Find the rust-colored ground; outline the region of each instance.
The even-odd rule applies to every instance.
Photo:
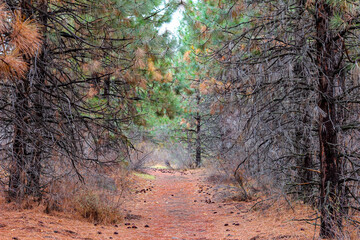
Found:
[[[217,190],[215,186],[205,181],[205,174],[203,170],[185,171],[160,170],[150,169],[146,171],[151,175],[155,175],[156,179],[150,180],[141,180],[138,187],[130,201],[124,206],[128,211],[127,216],[123,222],[117,225],[96,225],[79,220],[63,217],[46,215],[39,210],[10,210],[3,205],[0,209],[0,239],[124,239],[221,239],[257,240],[264,239],[314,239],[314,230],[311,225],[291,220],[295,218],[305,218],[310,211],[304,207],[294,206],[295,212],[285,207],[280,206],[264,211],[248,211],[255,202],[241,203],[237,202],[226,202],[214,196]]]

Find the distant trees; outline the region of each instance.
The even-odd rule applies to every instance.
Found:
[[[164,22],[168,20],[171,13],[178,5],[174,1],[161,5],[161,1],[87,1],[24,1],[4,1],[0,7],[1,55],[0,114],[1,168],[9,178],[0,180],[8,185],[8,201],[24,199],[27,195],[40,198],[48,183],[69,173],[75,173],[82,180],[82,169],[90,165],[119,163],[126,158],[127,149],[131,144],[126,135],[125,126],[141,123],[137,104],[146,90],[149,70],[145,68],[151,61],[155,61],[158,47],[163,46],[171,47],[167,36],[159,36],[157,28]]]
[[[358,99],[356,95],[359,85],[358,47],[360,43],[356,37],[359,32],[359,6],[356,1],[304,1],[300,0],[284,1],[217,1],[191,2],[188,15],[193,17],[189,22],[200,32],[193,36],[192,43],[195,47],[206,51],[209,55],[202,61],[208,64],[208,75],[223,83],[224,91],[212,92],[214,104],[224,105],[222,110],[216,112],[219,117],[219,126],[222,130],[221,142],[228,142],[228,147],[222,148],[221,158],[229,156],[228,161],[235,161],[247,168],[249,173],[266,173],[279,183],[289,192],[294,193],[306,201],[317,198],[321,217],[321,237],[333,237],[341,232],[343,217],[352,209],[358,209],[358,142]],[[225,125],[220,119],[226,120],[232,118],[231,124]]]

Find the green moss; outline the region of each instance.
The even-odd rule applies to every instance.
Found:
[[[154,180],[157,178],[154,176],[149,174],[143,173],[135,172],[133,173],[134,175],[147,180]]]
[[[152,166],[149,168],[158,169],[168,169],[168,167],[166,166],[161,165],[157,164],[157,165]]]

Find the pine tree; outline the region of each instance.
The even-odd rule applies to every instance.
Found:
[[[148,72],[144,67],[146,63],[156,52],[155,46],[167,42],[167,36],[158,36],[158,28],[164,21],[168,21],[170,14],[177,6],[174,1],[162,6],[162,1],[114,1],[110,0],[98,1],[25,1],[6,1],[1,6],[1,29],[3,45],[2,59],[0,70],[3,76],[1,91],[12,93],[3,95],[1,101],[1,138],[8,143],[1,151],[2,156],[2,167],[9,172],[8,188],[9,200],[21,200],[27,196],[41,197],[46,185],[53,180],[64,175],[75,173],[82,180],[83,168],[95,164],[114,164],[126,158],[127,148],[132,146],[126,135],[125,128],[138,120],[140,115],[137,106],[141,95],[146,89]],[[109,153],[114,153],[112,158]]]
[[[359,180],[359,176],[351,166],[358,163],[356,143],[358,107],[355,93],[358,86],[352,68],[358,69],[357,62],[359,40],[354,38],[359,30],[358,24],[359,8],[355,1],[295,1],[267,1],[263,2],[231,1],[218,1],[190,2],[189,12],[193,11],[193,22],[201,30],[203,25],[203,34],[193,35],[192,41],[202,47],[211,49],[208,59],[208,66],[218,81],[222,81],[227,90],[216,97],[226,104],[226,110],[235,105],[241,112],[238,116],[238,126],[242,130],[233,141],[232,151],[238,154],[240,164],[248,163],[247,169],[251,172],[264,172],[289,191],[294,191],[286,186],[294,185],[303,197],[316,194],[319,200],[319,209],[321,213],[321,237],[332,237],[341,233],[342,221],[348,206],[356,207],[356,190],[350,182]]]

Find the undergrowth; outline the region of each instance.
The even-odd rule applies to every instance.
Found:
[[[97,223],[113,224],[122,221],[123,217],[121,212],[119,206],[109,199],[92,190],[85,190],[81,192],[75,199],[73,204],[75,209],[82,217],[91,221]]]
[[[120,222],[123,218],[122,209],[122,204],[124,200],[131,183],[131,177],[127,169],[117,168],[113,169],[92,169],[83,174],[85,183],[80,182],[76,176],[69,176],[53,183],[48,186],[46,194],[43,201],[46,207],[44,213],[63,212],[80,216],[88,221],[95,223],[108,224],[112,224]]]

